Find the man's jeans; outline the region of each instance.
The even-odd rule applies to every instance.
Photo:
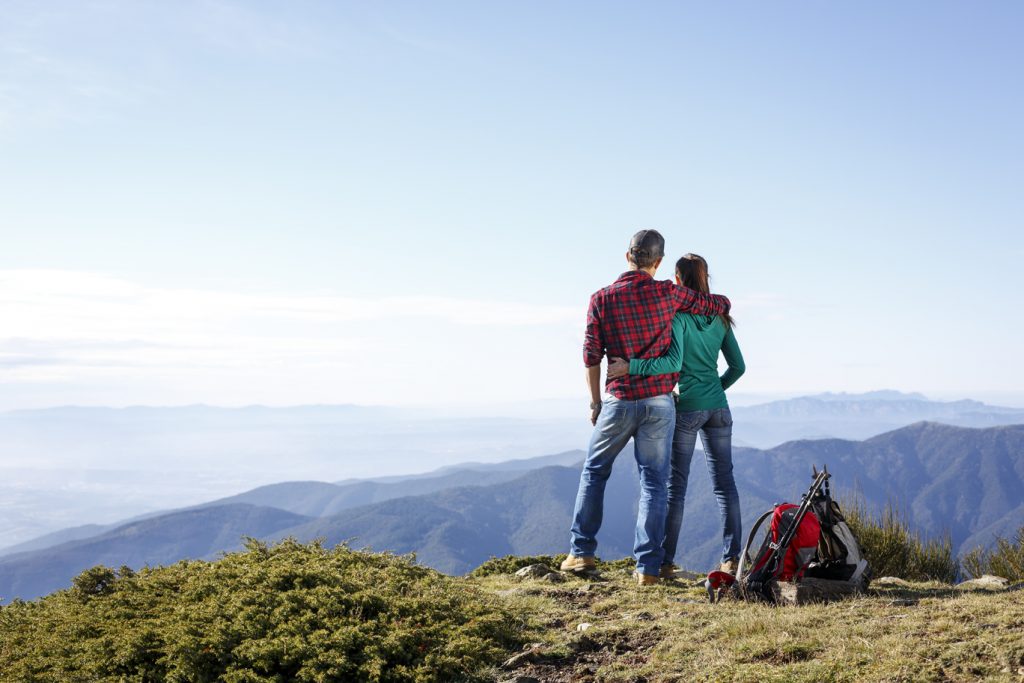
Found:
[[[602,523],[605,485],[611,473],[614,460],[630,439],[634,440],[635,456],[640,476],[641,490],[634,544],[638,572],[657,576],[662,563],[666,513],[666,480],[668,473],[671,447],[672,427],[675,410],[671,395],[666,394],[646,399],[631,401],[610,397],[605,399],[592,436],[580,480],[571,533],[571,553],[576,556],[594,556],[597,548],[596,535]]]
[[[699,430],[704,446],[707,466],[721,513],[723,528],[723,561],[739,558],[741,539],[741,522],[739,498],[733,475],[731,440],[733,423],[731,413],[728,408],[707,411],[695,411],[679,412],[676,416],[676,426],[673,440],[671,474],[668,485],[668,513],[664,546],[664,563],[674,563],[683,516],[685,498],[691,461]]]

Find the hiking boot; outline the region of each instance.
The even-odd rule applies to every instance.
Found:
[[[634,576],[638,586],[648,586],[657,585],[661,580],[659,576],[644,574],[638,571],[634,571]]]
[[[725,561],[719,566],[719,571],[734,575],[736,574],[738,567],[738,560],[734,558]]]
[[[585,556],[581,557],[570,554],[560,565],[560,570],[564,572],[577,573],[581,573],[592,572],[596,570],[596,562],[594,557],[590,556]]]
[[[660,569],[659,576],[661,579],[670,580],[675,579],[678,568],[675,564],[671,563],[663,564]]]

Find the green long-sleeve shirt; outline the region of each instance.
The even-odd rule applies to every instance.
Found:
[[[663,356],[647,359],[631,359],[629,363],[629,373],[639,375],[658,375],[679,372],[677,411],[711,410],[728,407],[725,391],[746,371],[744,361],[731,327],[727,328],[721,317],[679,313],[674,316],[672,323],[672,340],[669,348]],[[718,356],[720,350],[728,363],[728,370],[720,377],[718,373]]]

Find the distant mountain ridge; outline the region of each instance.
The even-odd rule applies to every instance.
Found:
[[[0,558],[18,553],[39,550],[69,542],[93,537],[128,524],[175,512],[237,504],[273,507],[302,515],[321,516],[333,514],[349,508],[406,496],[423,494],[464,485],[498,483],[520,477],[523,472],[551,465],[576,465],[586,456],[583,451],[575,450],[556,454],[494,463],[466,463],[465,467],[444,467],[422,474],[350,480],[334,483],[314,481],[293,481],[259,487],[239,494],[184,508],[145,514],[104,525],[91,524],[72,527],[38,537],[29,541],[0,549]]]
[[[275,508],[237,504],[181,511],[125,524],[90,538],[73,540],[53,547],[0,557],[0,599],[7,601],[14,597],[36,597],[68,585],[71,577],[87,568],[100,564],[116,567],[126,565],[136,569],[146,565],[169,564],[183,559],[211,557],[227,549],[237,547],[243,536],[260,537],[307,522],[310,518]]]
[[[502,483],[520,477],[524,472],[551,465],[568,465],[581,462],[585,456],[584,451],[568,451],[560,454],[491,464],[469,463],[464,467],[446,467],[427,474],[353,481],[330,484],[319,482],[288,482],[270,485],[207,504],[212,505],[243,503],[274,506],[301,514],[317,517],[329,516],[351,508],[411,496],[422,495],[462,486],[479,486]]]
[[[490,462],[584,447],[589,438],[590,424],[578,414],[578,401],[538,401],[530,417],[481,417],[482,406],[475,409],[476,416],[447,416],[434,409],[334,405],[219,407],[199,405],[171,407],[71,407],[0,412],[0,501],[0,547],[25,549],[84,536],[88,530],[66,531],[87,521],[105,526],[143,514],[201,503],[286,479],[328,481],[351,477],[383,483],[409,479],[406,474],[429,465],[471,469],[465,461]],[[832,438],[864,439],[923,420],[973,427],[1024,423],[1024,409],[1003,408],[972,401],[931,402],[919,394],[880,391],[863,394],[823,394],[752,406],[734,406],[734,445],[766,449],[792,440]],[[52,532],[63,536],[38,541]],[[380,500],[369,495],[360,502]]]
[[[864,441],[829,440],[792,442],[766,451],[739,449],[735,455],[736,472],[745,523],[780,500],[796,500],[808,484],[812,465],[828,464],[838,496],[858,494],[879,510],[890,500],[904,506],[912,524],[930,536],[949,531],[956,548],[988,544],[993,533],[1010,537],[1024,522],[1024,426],[983,429],[965,429],[929,423],[922,423]],[[564,552],[578,477],[578,469],[546,468],[506,484],[462,489],[397,501],[402,505],[380,504],[361,507],[281,532],[305,540],[323,536],[330,542],[350,541],[356,546],[416,553],[425,563],[451,573],[465,572],[490,555]],[[680,547],[685,549],[681,563],[693,567],[712,566],[720,550],[718,512],[703,465],[694,462]],[[635,468],[619,463],[608,486],[600,553],[612,558],[630,554],[638,491]],[[545,523],[538,523],[534,511],[542,509]],[[470,553],[459,543],[482,550]],[[517,534],[519,527],[529,528],[529,533]],[[627,451],[620,458],[632,459]]]
[[[734,419],[734,444],[762,447],[785,443],[794,440],[836,438],[862,440],[918,422],[927,421],[965,427],[986,427],[1024,423],[1024,409],[993,406],[969,399],[954,401],[930,401],[920,394],[905,394],[893,391],[881,391],[864,394],[825,394],[795,398],[756,405],[731,408]]]
[[[904,392],[893,390],[878,390],[860,393],[836,392],[825,392],[808,396],[808,398],[824,401],[849,401],[853,400],[866,401],[880,401],[889,400],[904,401],[909,400],[930,401],[925,395],[918,392]]]
[[[733,409],[747,418],[764,418],[794,417],[803,418],[828,416],[857,419],[867,416],[898,418],[905,415],[934,417],[935,418],[985,414],[1019,416],[1024,414],[1021,410],[991,406],[969,399],[947,402],[937,402],[920,399],[903,399],[895,397],[875,400],[847,399],[836,397],[826,399],[814,397],[803,397]]]
[[[0,558],[0,597],[33,597],[68,584],[75,572],[96,561],[114,565],[208,556],[237,547],[243,534],[271,541],[289,536],[415,554],[422,562],[450,573],[464,573],[492,555],[565,552],[579,468],[550,465],[511,473],[510,478],[488,481],[502,470],[473,472],[469,483],[461,472],[382,485],[396,487],[412,485],[436,489],[364,504],[316,517],[298,514],[294,510],[330,511],[342,486],[317,482],[295,482],[249,492],[214,504],[153,518],[90,539]],[[735,464],[745,524],[776,502],[796,499],[808,484],[811,465],[829,464],[838,497],[855,490],[878,509],[890,499],[905,507],[911,523],[930,535],[949,530],[956,545],[965,548],[990,542],[992,533],[1008,536],[1024,523],[1024,425],[977,430],[923,422],[860,442],[837,439],[791,442],[768,450],[736,449]],[[694,462],[681,541],[682,565],[700,569],[715,563],[719,549],[718,512],[703,465]],[[638,491],[629,449],[621,454],[606,492],[605,522],[600,535],[599,555],[614,558],[630,554]],[[181,514],[195,523],[198,543],[185,548],[188,533],[168,533],[168,529],[181,527]],[[268,502],[272,498],[292,511],[242,501]],[[571,459],[582,453],[565,453],[556,458]]]

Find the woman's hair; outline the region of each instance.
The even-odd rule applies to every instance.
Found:
[[[710,294],[708,264],[704,258],[695,254],[687,253],[676,262],[676,273],[680,279],[682,285],[689,288],[705,294]],[[735,320],[727,313],[720,315],[727,329],[735,325]]]

